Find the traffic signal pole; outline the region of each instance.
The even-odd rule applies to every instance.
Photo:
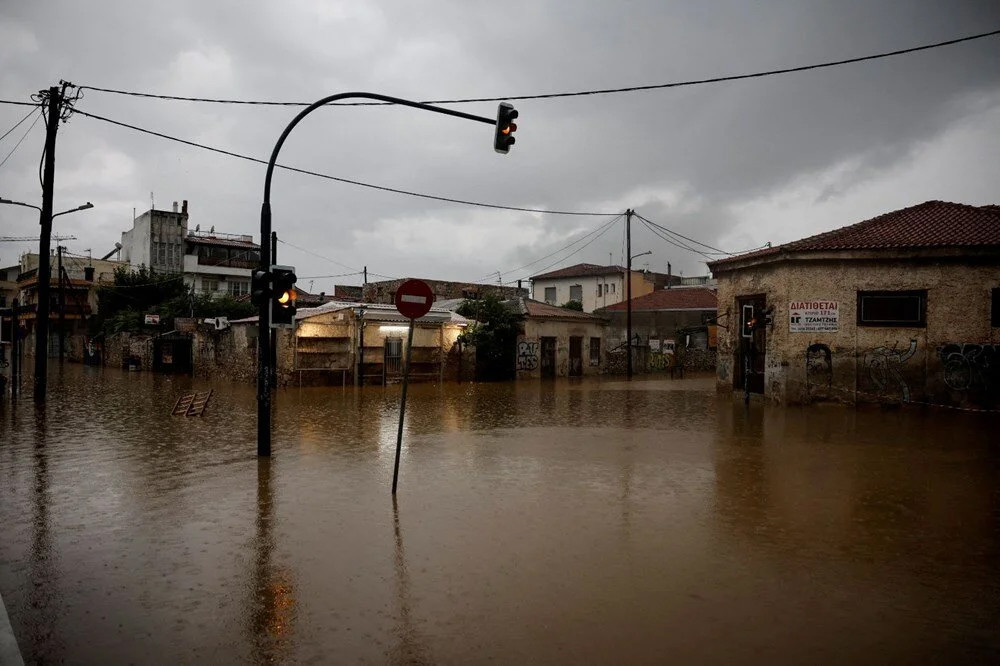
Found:
[[[287,137],[302,119],[317,109],[335,101],[350,98],[360,98],[392,103],[492,125],[498,124],[496,119],[478,116],[447,108],[443,108],[390,96],[364,92],[345,92],[324,97],[300,111],[284,129],[273,148],[267,167],[265,175],[260,227],[261,251],[260,271],[268,271],[273,262],[268,241],[272,232],[272,214],[270,200],[272,179],[278,156]],[[268,308],[270,299],[259,304],[258,352],[257,429],[257,456],[271,456],[271,394],[273,387],[270,368],[271,364],[270,319]],[[47,160],[46,167],[51,166],[51,160]],[[50,129],[55,124],[50,121]],[[49,212],[51,216],[51,199]]]

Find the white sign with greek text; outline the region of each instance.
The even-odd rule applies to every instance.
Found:
[[[789,313],[789,332],[837,332],[839,328],[839,311],[838,302],[818,299],[812,300],[795,300],[790,302]]]

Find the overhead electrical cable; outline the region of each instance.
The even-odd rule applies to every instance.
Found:
[[[282,239],[278,238],[278,242],[296,249],[303,252],[345,268],[353,272],[352,274],[360,274],[362,271],[338,261],[322,255]]]
[[[38,120],[45,114],[39,110],[35,119],[25,132],[0,163],[0,167],[1,169],[4,165],[18,148],[38,122]]]
[[[656,223],[636,213],[635,215],[641,220],[665,232],[705,248],[712,251],[712,253],[730,255],[733,253],[722,250],[683,235]]]
[[[665,235],[660,231],[646,222],[643,218],[639,218],[641,223],[654,234],[671,245],[686,250],[693,252],[700,255],[709,260],[714,260],[714,257],[706,253],[674,240]]]
[[[615,213],[552,210],[496,204],[439,196],[394,188],[353,180],[280,164],[275,164],[278,168],[302,174],[352,185],[388,192],[437,201],[494,209],[555,215],[578,216],[607,216]],[[179,138],[76,109],[74,113],[97,120],[186,145],[244,160],[260,164],[267,165],[269,161]]]
[[[561,98],[596,95],[604,95],[692,86],[757,78],[828,68],[862,62],[888,58],[972,41],[1000,35],[1000,28],[990,31],[914,47],[819,63],[749,73],[663,83],[623,87],[525,95],[428,100],[423,102],[429,104],[453,104]],[[227,104],[278,106],[308,106],[313,102],[266,101],[195,97],[157,94],[85,85],[79,88],[113,94],[167,100]],[[384,102],[341,102],[329,106],[368,106],[391,105]]]
[[[612,228],[613,224],[608,224],[603,228],[599,234],[595,236],[585,244],[571,253],[540,269],[537,275],[541,275],[549,269],[556,265],[577,254],[594,242],[600,238]],[[531,276],[526,276],[526,279],[530,279]],[[616,221],[612,219],[612,223]]]
[[[40,104],[36,102],[27,102],[8,100],[0,100],[0,104],[16,105],[23,106],[27,106],[40,107]]]
[[[618,214],[610,220],[602,223],[596,228],[590,232],[566,245],[529,263],[516,268],[501,272],[501,276],[517,272],[530,267],[566,250],[604,229],[604,227],[612,225],[621,218],[624,214]],[[478,282],[497,273],[494,271],[482,277],[478,278],[473,282]]]
[[[19,121],[9,129],[0,137],[0,142],[5,138],[19,126],[29,118],[37,110],[32,110]]]

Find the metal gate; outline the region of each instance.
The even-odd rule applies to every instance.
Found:
[[[555,377],[556,371],[556,337],[541,337],[540,371],[541,377]]]
[[[394,375],[398,375],[402,373],[402,365],[403,343],[402,338],[386,338],[384,344],[384,372],[386,376]]]

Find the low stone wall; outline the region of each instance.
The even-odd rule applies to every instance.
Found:
[[[104,345],[105,365],[113,367],[125,367],[126,358],[134,358],[138,360],[138,370],[152,370],[153,352],[153,339],[151,335],[122,332],[107,337]]]

